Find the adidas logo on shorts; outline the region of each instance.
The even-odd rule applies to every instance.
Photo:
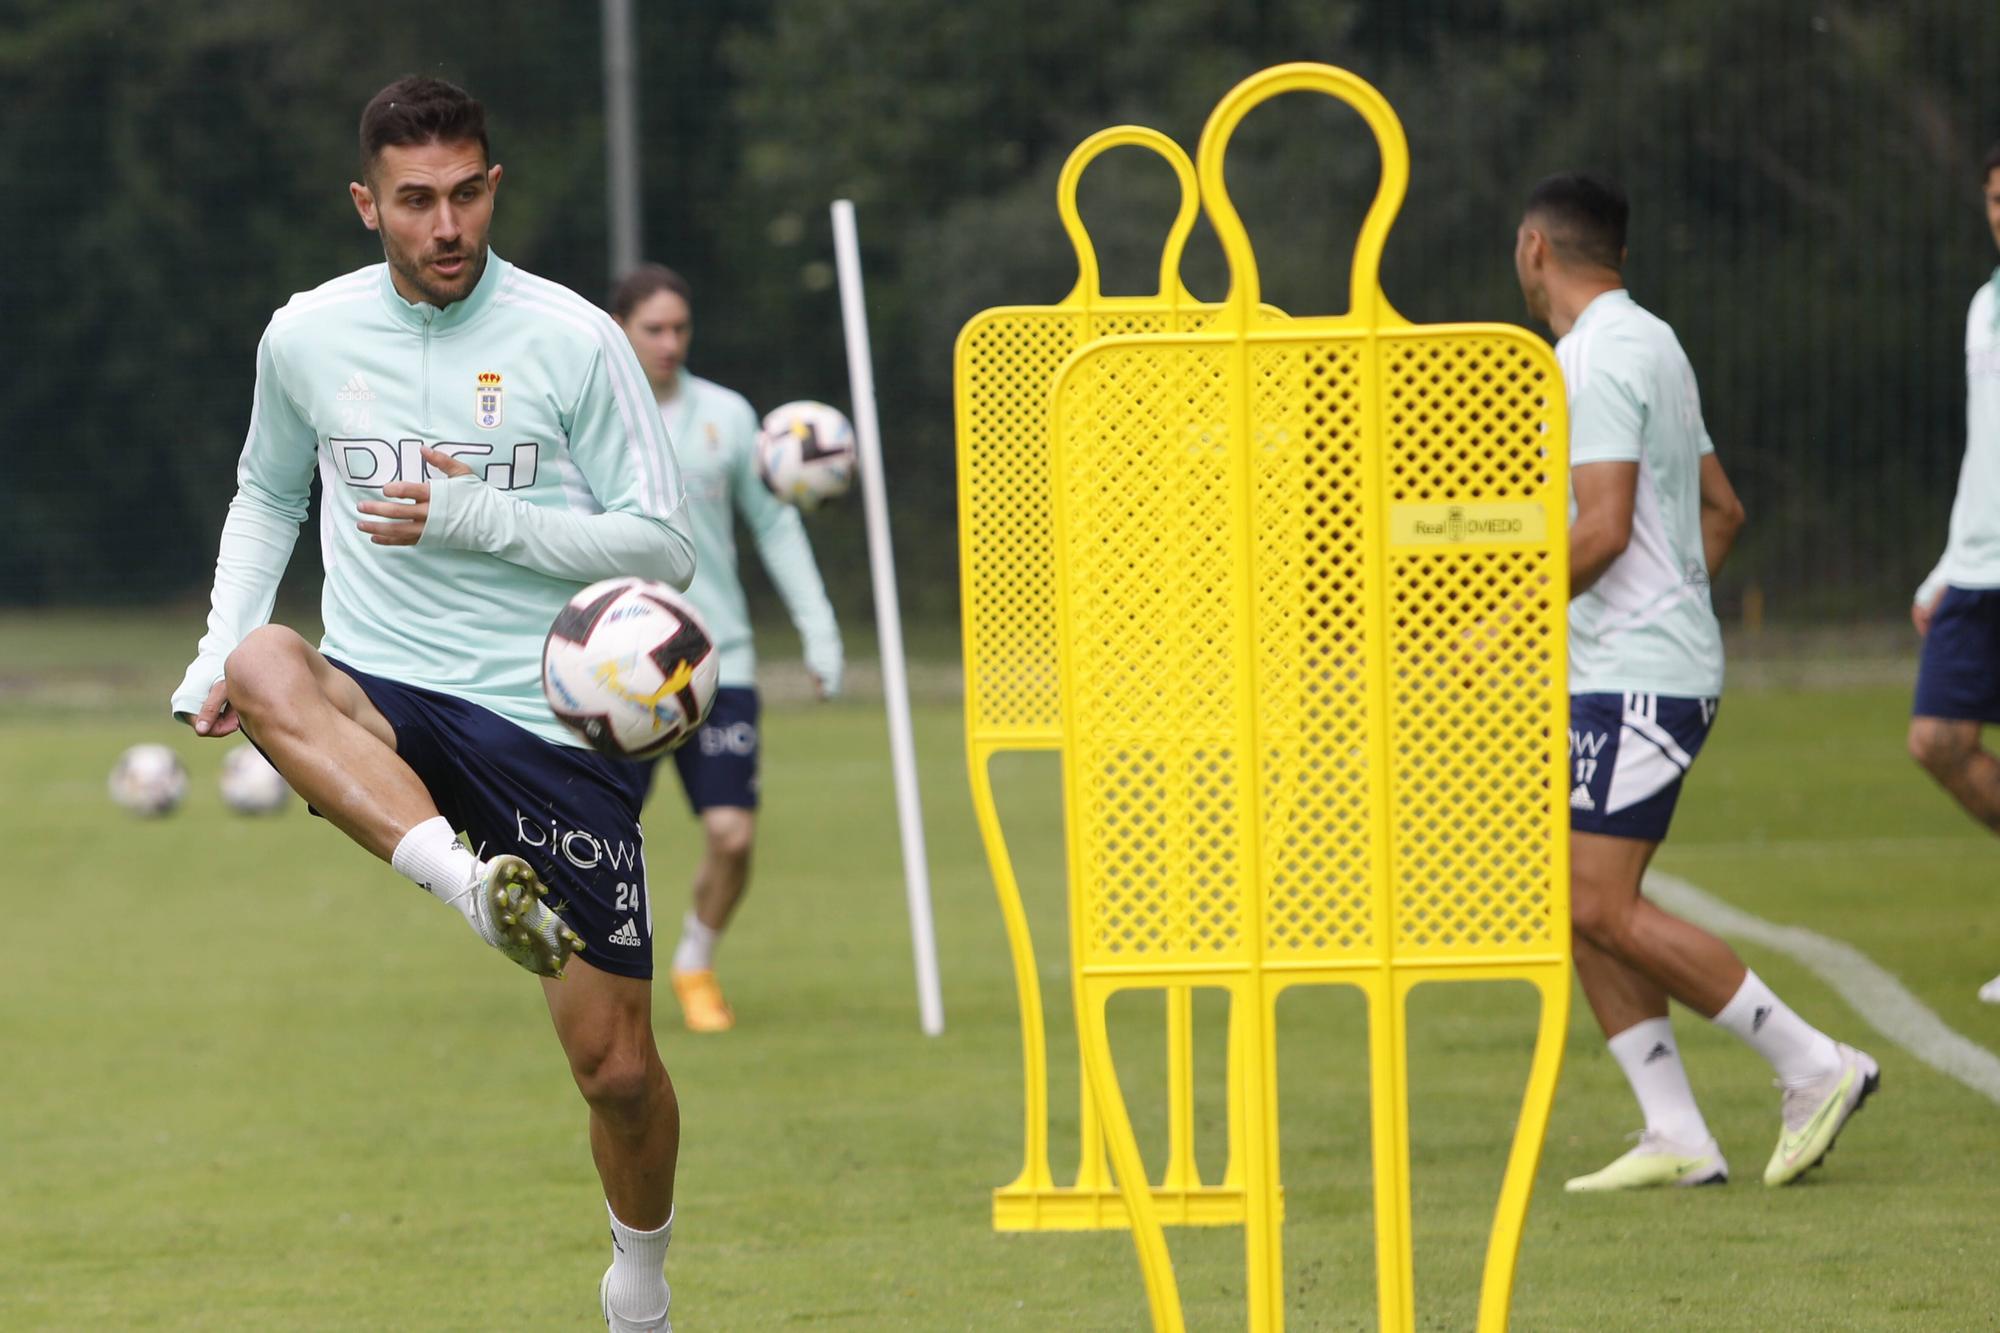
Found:
[[[625,922],[608,936],[607,943],[628,947],[640,947],[643,942],[636,928],[635,920],[629,917]]]
[[[1570,805],[1572,809],[1587,811],[1595,811],[1595,805],[1587,786],[1583,783],[1578,783],[1574,788],[1570,797]]]

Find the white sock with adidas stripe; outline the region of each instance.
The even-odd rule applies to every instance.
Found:
[[[1754,971],[1748,970],[1738,991],[1712,1021],[1736,1036],[1768,1060],[1781,1082],[1790,1085],[1803,1084],[1839,1071],[1842,1061],[1835,1041],[1806,1022],[1778,998]]]
[[[638,1231],[622,1223],[607,1203],[614,1253],[605,1294],[610,1312],[619,1318],[649,1325],[663,1318],[670,1307],[670,1292],[662,1271],[671,1238],[674,1218],[671,1208],[667,1222],[653,1231]]]
[[[471,922],[474,908],[470,892],[481,865],[443,816],[435,816],[409,829],[391,855],[393,869],[455,908]]]
[[[1647,1130],[1681,1146],[1693,1149],[1706,1145],[1712,1137],[1692,1092],[1668,1017],[1647,1019],[1611,1037],[1607,1044],[1630,1084],[1644,1117]]]

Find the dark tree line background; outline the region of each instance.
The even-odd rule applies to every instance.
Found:
[[[799,396],[847,399],[825,206],[843,195],[859,207],[906,607],[940,619],[956,604],[950,345],[963,320],[988,304],[1057,300],[1075,279],[1052,199],[1060,161],[1086,133],[1123,120],[1154,125],[1193,147],[1208,109],[1240,77],[1282,59],[1326,59],[1375,81],[1401,113],[1413,150],[1412,188],[1385,258],[1384,286],[1412,319],[1522,319],[1509,256],[1520,197],[1546,171],[1587,165],[1623,180],[1635,205],[1629,279],[1637,298],[1676,325],[1701,377],[1709,423],[1753,515],[1743,548],[1718,589],[1727,616],[1749,595],[1786,620],[1896,616],[1941,546],[1962,440],[1964,304],[1996,262],[1978,207],[1977,161],[2000,130],[2000,7],[1988,0],[1813,4],[1803,0],[1404,0],[964,0],[639,0],[646,252],[688,272],[697,291],[694,368],[767,406]],[[359,106],[383,82],[414,70],[458,79],[486,102],[504,181],[493,239],[500,253],[601,300],[607,284],[598,6],[510,0],[444,12],[367,0],[331,7],[291,0],[0,0],[0,167],[14,203],[0,218],[1,604],[128,603],[199,597],[205,588],[249,404],[254,347],[268,314],[291,293],[380,257],[345,200]],[[1352,234],[1376,180],[1377,156],[1358,119],[1330,103],[1293,97],[1252,115],[1231,153],[1230,186],[1258,244],[1268,298],[1299,314],[1342,309]],[[1112,291],[1148,289],[1173,199],[1167,172],[1140,154],[1120,153],[1089,173],[1082,197]],[[847,509],[811,523],[837,601],[855,612],[868,596],[859,513]],[[1226,275],[1204,226],[1185,263],[1191,288],[1219,297]]]

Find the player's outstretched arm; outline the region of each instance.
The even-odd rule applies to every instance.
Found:
[[[1717,456],[1713,452],[1702,455],[1699,476],[1700,522],[1706,567],[1711,580],[1719,572],[1745,521],[1745,511]]]
[[[225,658],[249,633],[269,620],[281,579],[307,511],[317,435],[298,412],[284,386],[271,329],[260,343],[251,423],[238,465],[237,486],[221,535],[206,631],[170,705],[175,716],[193,725],[205,718],[211,726],[200,734],[218,736],[235,731],[234,714],[220,692]]]
[[[1572,468],[1571,483],[1577,511],[1570,530],[1570,595],[1574,597],[1591,587],[1626,549],[1631,538],[1639,464],[1635,461],[1588,462]]]
[[[754,473],[755,418],[745,406],[746,417],[734,456],[731,487],[737,509],[751,533],[760,557],[803,642],[805,663],[823,699],[839,695],[844,669],[844,651],[839,629],[798,510],[776,498]]]

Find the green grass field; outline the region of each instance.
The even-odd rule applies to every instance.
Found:
[[[460,921],[298,808],[263,822],[228,816],[213,792],[223,744],[200,743],[159,716],[197,622],[0,619],[0,841],[8,856],[9,957],[0,977],[0,1329],[591,1330],[606,1244],[582,1119],[534,984],[475,943]],[[680,1330],[1138,1330],[1147,1326],[1140,1276],[1125,1234],[994,1235],[988,1193],[1019,1169],[1019,1026],[1001,925],[971,820],[955,704],[935,697],[917,712],[949,1031],[929,1041],[917,1029],[883,721],[869,701],[774,707],[767,724],[766,821],[754,891],[720,958],[741,1025],[727,1038],[686,1037],[668,1000],[657,1024],[686,1118],[671,1275]],[[1783,1192],[1756,1183],[1778,1127],[1767,1069],[1732,1040],[1680,1016],[1690,1072],[1737,1177],[1729,1188],[1580,1200],[1560,1182],[1619,1153],[1637,1115],[1580,1002],[1516,1285],[1514,1327],[1530,1330],[1987,1329],[2000,1317],[1993,1243],[2000,1108],[1885,1042],[1813,976],[1779,955],[1746,947],[1751,963],[1804,1014],[1879,1056],[1886,1085],[1823,1170]],[[1736,692],[1691,786],[1662,866],[1769,920],[1802,923],[1863,949],[1972,1040],[2000,1049],[2000,1015],[1973,994],[2000,966],[1996,850],[1902,756],[1902,688]],[[1417,995],[1413,1044],[1420,1328],[1469,1329],[1481,1252],[1526,1064],[1532,1005],[1526,989],[1463,986]],[[1328,990],[1286,1000],[1281,1054],[1290,1328],[1374,1327],[1362,1022],[1354,994]],[[1020,756],[1001,766],[1002,801],[1036,911],[1050,1000],[1059,1144],[1074,1152],[1074,1044],[1067,1014],[1053,762]],[[145,739],[174,744],[196,778],[188,805],[164,822],[132,821],[108,807],[102,780],[119,749]],[[1192,1329],[1241,1326],[1241,1233],[1172,1233]],[[648,814],[656,917],[669,948],[696,842],[671,783]],[[1144,1133],[1159,1124],[1157,1004],[1119,1015],[1125,1084]],[[1202,1098],[1205,1163],[1218,1167],[1220,1089]]]

